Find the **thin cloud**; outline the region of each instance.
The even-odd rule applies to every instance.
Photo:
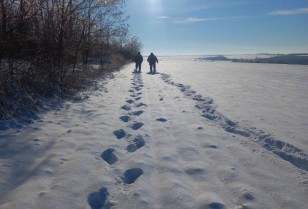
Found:
[[[222,17],[224,18],[218,17],[200,18],[196,17],[178,18],[174,18],[167,16],[162,16],[160,17],[156,17],[157,19],[164,20],[168,20],[169,23],[180,24],[189,24],[200,23],[212,21],[227,20],[245,19],[250,18],[256,18],[260,16],[240,16]]]
[[[220,2],[208,1],[200,2],[195,4],[191,4],[191,2],[187,1],[185,1],[189,3],[184,3],[178,5],[180,6],[176,7],[167,8],[168,12],[173,13],[184,13],[193,12],[211,9],[211,8],[228,7],[241,5],[247,3],[247,0],[234,0],[231,2]]]
[[[169,19],[171,17],[165,16],[160,16],[156,17],[156,19]]]
[[[299,8],[301,9],[287,10],[279,10],[273,11],[268,14],[272,15],[293,15],[304,14],[308,14],[308,8]]]
[[[220,18],[216,17],[206,18],[200,18],[190,17],[183,19],[176,19],[172,21],[173,23],[182,24],[189,24],[205,22],[212,21],[224,20],[241,19],[246,18],[250,18],[252,17],[242,16],[233,16],[235,17],[230,17]]]
[[[174,20],[173,23],[185,24],[189,24],[196,23],[205,22],[211,20],[213,20],[213,18],[201,18],[190,17],[180,20]]]

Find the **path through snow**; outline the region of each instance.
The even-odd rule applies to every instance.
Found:
[[[40,120],[20,129],[0,132],[0,209],[21,208],[28,209],[56,209],[87,208],[91,209],[112,208],[172,208],[181,209],[196,208],[223,209],[227,208],[248,209],[256,208],[273,209],[291,208],[304,209],[307,204],[307,155],[304,150],[271,136],[259,129],[255,129],[227,118],[223,113],[217,111],[215,99],[201,95],[187,84],[177,83],[167,74],[132,73],[134,65],[128,65],[113,78],[107,82],[103,81],[95,92],[88,92],[87,99],[77,102],[67,102],[62,109],[44,115]]]

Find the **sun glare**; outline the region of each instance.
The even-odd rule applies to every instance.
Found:
[[[162,12],[163,8],[161,2],[161,0],[148,0],[150,8],[149,8],[151,12]]]

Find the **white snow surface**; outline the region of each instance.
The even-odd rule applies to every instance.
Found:
[[[99,209],[103,208],[178,209],[302,209],[307,208],[308,202],[308,139],[308,70],[305,66],[196,61],[194,57],[159,57],[158,74],[147,74],[148,68],[145,62],[141,73],[133,73],[134,64],[127,65],[112,78],[100,81],[97,90],[85,92],[81,101],[66,102],[61,109],[45,113],[37,120],[18,129],[11,129],[0,132],[0,209]]]

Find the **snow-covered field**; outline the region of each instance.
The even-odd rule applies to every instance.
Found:
[[[148,66],[144,62],[142,74],[133,73],[134,65],[130,64],[117,73],[112,79],[101,81],[97,90],[84,93],[80,101],[65,103],[61,109],[44,114],[36,121],[19,129],[11,129],[0,132],[0,209],[94,209],[105,208],[202,209],[251,209],[255,208],[272,209],[306,209],[308,204],[308,129],[308,71],[305,66],[195,61],[195,57],[159,57],[158,74],[153,75],[147,74]]]

